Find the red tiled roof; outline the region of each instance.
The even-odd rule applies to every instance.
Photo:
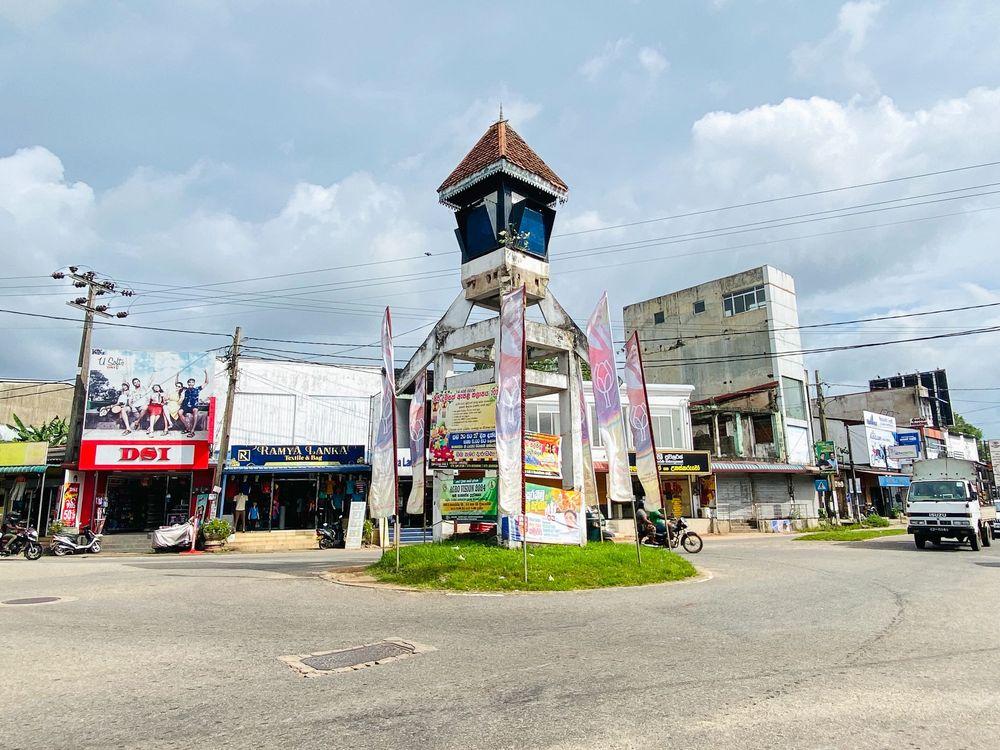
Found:
[[[515,165],[539,177],[562,191],[568,191],[568,186],[554,172],[508,124],[506,120],[501,120],[492,125],[439,187],[439,193],[455,185],[501,159],[505,159]]]

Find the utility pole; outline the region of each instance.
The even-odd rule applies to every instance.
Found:
[[[823,387],[819,371],[814,371],[815,384],[817,395],[817,406],[820,424],[821,438],[823,442],[829,441],[828,428]],[[832,503],[833,519],[839,523],[839,510],[834,489],[835,475],[831,473],[827,475],[829,487],[829,492]],[[836,451],[834,446],[833,456],[836,460]]]
[[[230,435],[235,398],[237,391],[238,367],[242,338],[242,327],[237,326],[234,333],[232,345],[227,365],[228,377],[228,387],[220,438],[219,451],[214,474],[212,492],[220,495],[218,499],[218,509],[222,509],[221,486],[224,468],[229,452]]]
[[[134,292],[128,289],[119,290],[113,281],[97,279],[97,272],[91,271],[80,274],[77,266],[70,266],[67,273],[59,270],[51,275],[53,279],[60,280],[68,277],[74,281],[73,286],[80,289],[87,288],[87,297],[79,297],[65,304],[84,311],[85,315],[78,360],[78,371],[74,386],[74,391],[69,424],[66,459],[67,463],[74,464],[79,461],[80,447],[86,408],[86,398],[89,375],[94,316],[124,318],[129,314],[125,311],[120,311],[114,314],[110,313],[108,304],[94,304],[97,297],[106,295],[133,296]]]

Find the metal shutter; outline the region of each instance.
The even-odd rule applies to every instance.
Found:
[[[758,518],[782,518],[788,516],[789,502],[788,476],[783,474],[772,475],[766,474],[755,474],[752,478],[755,505],[758,510]]]
[[[739,475],[727,476],[717,475],[717,514],[720,519],[734,520],[739,519],[749,519],[751,515],[752,498],[750,481],[748,475]]]

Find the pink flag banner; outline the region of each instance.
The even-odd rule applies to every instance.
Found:
[[[524,414],[526,349],[525,328],[525,291],[524,286],[503,296],[501,301],[499,354],[496,369],[498,392],[496,407],[496,445],[498,465],[498,508],[500,516],[519,516],[523,513],[524,490]]]
[[[629,422],[631,427],[635,449],[637,475],[645,493],[646,500],[661,506],[662,501],[655,454],[655,446],[652,431],[652,424],[637,331],[626,343],[625,351],[626,357],[625,376],[626,390],[630,408]]]
[[[426,472],[426,443],[425,422],[427,395],[427,373],[424,369],[417,377],[415,384],[415,390],[409,411],[409,425],[412,478],[412,484],[406,507],[406,513],[414,515],[422,514],[424,510],[425,482]]]
[[[369,496],[369,510],[372,518],[385,518],[397,514],[398,496],[395,417],[395,381],[390,308],[386,308],[383,320],[381,339],[383,358],[383,379],[379,420],[372,450],[372,479]]]
[[[623,422],[621,402],[607,296],[604,292],[590,319],[587,328],[590,362],[598,425],[607,454],[608,462],[608,499],[619,502],[633,502],[631,479]]]
[[[588,422],[588,406],[584,391],[582,372],[578,367],[577,376],[577,385],[579,396],[579,404],[581,423],[582,464],[583,477],[582,482],[582,493],[585,506],[599,506],[599,498],[593,461],[590,433]]]

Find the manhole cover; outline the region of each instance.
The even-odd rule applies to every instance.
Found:
[[[357,670],[435,650],[433,647],[393,638],[369,644],[339,650],[278,657],[293,669],[305,676],[313,676]]]
[[[34,597],[6,600],[1,603],[5,605],[35,605],[55,602],[60,600],[60,597],[45,596],[43,597]]]

